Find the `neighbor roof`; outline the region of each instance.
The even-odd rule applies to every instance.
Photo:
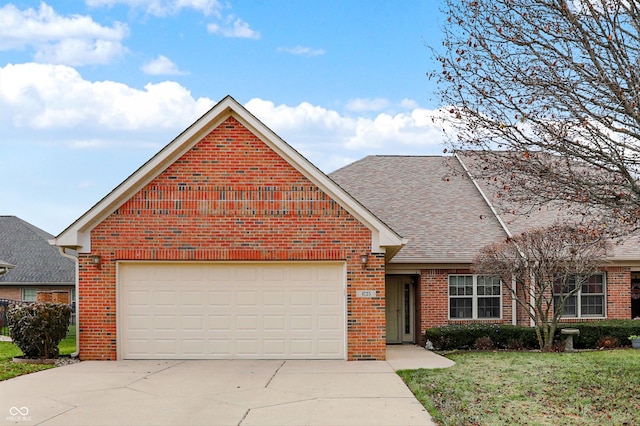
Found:
[[[507,234],[472,181],[464,176],[464,171],[455,157],[429,156],[369,156],[332,173],[330,177],[362,203],[388,225],[408,239],[408,244],[393,258],[392,263],[470,263],[481,247],[504,238]]]
[[[451,156],[370,156],[349,165],[330,174],[331,178],[350,193],[382,220],[410,241],[395,257],[390,263],[471,263],[481,247],[533,228],[549,226],[557,222],[575,219],[567,210],[549,205],[536,208],[526,214],[513,214],[519,207],[497,202],[495,189],[483,179],[473,180],[473,152]],[[625,238],[613,245],[609,256],[610,260],[620,264],[640,264],[640,236],[636,234]]]
[[[194,146],[205,136],[228,118],[232,116],[258,137],[293,167],[338,203],[372,232],[372,252],[385,252],[387,259],[391,258],[404,245],[406,241],[329,178],[231,97],[227,96],[223,99],[130,176],[110,193],[56,237],[53,243],[59,246],[77,249],[85,254],[91,251],[90,231],[104,220],[126,201]]]
[[[557,223],[563,223],[578,222],[586,218],[567,208],[567,203],[552,202],[524,211],[522,206],[512,203],[503,198],[498,199],[497,194],[498,192],[492,182],[481,178],[476,180],[479,189],[485,196],[489,204],[493,206],[497,214],[507,230],[513,235],[521,233],[533,228],[547,227]],[[634,264],[640,263],[640,233],[636,232],[616,240],[612,243],[608,256],[611,261],[625,264],[630,262]],[[455,154],[458,159],[469,171],[469,176],[473,176],[482,167],[473,151]],[[496,157],[498,162],[500,157]]]
[[[57,247],[51,246],[48,242],[53,236],[39,228],[26,222],[15,216],[0,216],[0,260],[16,266],[0,276],[0,285],[29,285],[33,284],[52,285],[75,285],[75,263],[70,259],[61,255]]]

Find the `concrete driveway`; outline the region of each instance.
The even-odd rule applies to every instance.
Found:
[[[406,351],[396,348],[395,357],[388,351],[389,361],[371,361],[367,362],[267,360],[259,361],[152,361],[82,362],[0,382],[0,424],[85,425],[269,425],[433,425],[431,418],[396,374],[395,369],[448,366],[451,362],[420,348],[408,346]]]

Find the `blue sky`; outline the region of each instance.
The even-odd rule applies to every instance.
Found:
[[[440,46],[442,17],[436,0],[379,1],[369,0],[280,1],[154,0],[119,0],[0,2],[0,180],[3,190],[0,196],[0,215],[15,215],[57,235],[223,97],[231,95],[326,173],[370,154],[442,154],[444,136],[440,125],[433,123],[440,106],[427,72],[437,67],[427,46]]]

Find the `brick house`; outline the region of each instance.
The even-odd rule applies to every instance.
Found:
[[[0,264],[0,299],[5,299],[17,301],[27,301],[46,300],[69,304],[74,298],[75,286],[75,265],[71,257],[66,257],[61,254],[58,248],[50,245],[48,241],[55,237],[43,230],[15,216],[0,216],[0,259],[13,267],[4,269]]]
[[[355,197],[389,226],[408,240],[406,246],[386,265],[387,341],[391,343],[420,342],[425,330],[433,326],[479,322],[529,325],[529,317],[497,282],[472,274],[470,267],[475,255],[483,246],[523,232],[529,228],[550,225],[562,216],[556,208],[540,209],[525,216],[498,212],[492,190],[484,181],[472,179],[469,166],[473,159],[464,155],[449,156],[369,156],[332,173],[330,177]],[[640,316],[640,240],[636,235],[613,247],[608,263],[590,286],[586,286],[577,296],[573,307],[567,310],[563,321],[588,321],[602,319],[630,319]]]
[[[419,342],[424,329],[437,324],[479,322],[523,323],[508,295],[500,290],[499,283],[481,282],[470,273],[471,260],[480,247],[506,237],[506,223],[497,216],[483,190],[470,179],[442,179],[454,167],[464,171],[459,157],[368,157],[326,176],[230,97],[225,98],[54,239],[57,246],[78,251],[79,350],[81,359],[214,359],[218,358],[275,359],[386,359],[386,343]],[[600,318],[631,318],[631,280],[640,277],[640,256],[635,245],[603,272]],[[471,282],[475,295],[459,298],[451,290]],[[490,297],[476,296],[480,285]]]
[[[123,359],[292,358],[385,359],[385,264],[406,242],[229,96],[221,101],[57,237],[54,244],[78,251],[79,354],[82,359],[107,360]]]

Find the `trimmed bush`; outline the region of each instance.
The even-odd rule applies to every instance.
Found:
[[[625,346],[630,346],[632,342],[627,338],[631,335],[636,334],[640,335],[640,320],[605,320],[585,323],[561,324],[559,328],[575,328],[580,330],[579,336],[574,336],[574,348],[579,349],[597,349],[599,340],[606,337],[617,339],[618,345]]]
[[[540,348],[533,327],[493,324],[470,324],[468,325],[450,325],[430,328],[425,333],[426,339],[430,340],[436,350],[465,350],[478,348],[477,342],[487,342],[486,338],[490,339],[496,349],[524,350]],[[604,320],[587,323],[562,323],[556,331],[555,338],[559,341],[558,348],[564,345],[564,337],[560,333],[561,328],[575,328],[580,330],[580,334],[574,337],[574,349],[595,349],[603,347],[603,341],[617,342],[617,345],[627,346],[632,345],[628,338],[631,335],[640,335],[640,320]]]
[[[432,342],[435,350],[472,349],[476,347],[476,343],[479,339],[488,337],[493,344],[493,347],[500,349],[507,349],[516,347],[524,349],[537,348],[538,344],[534,329],[529,327],[508,325],[492,324],[472,324],[468,325],[451,325],[429,328],[425,334],[426,338]]]
[[[69,305],[48,303],[35,303],[18,303],[10,305],[7,314],[8,325],[11,337],[26,358],[42,358],[49,359],[58,357],[58,344],[66,335],[71,315],[71,309]]]

